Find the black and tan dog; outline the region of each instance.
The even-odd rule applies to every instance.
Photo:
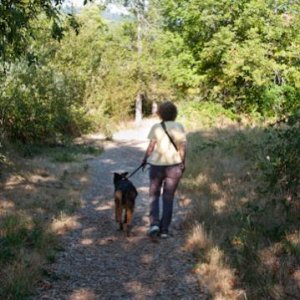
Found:
[[[120,230],[124,230],[129,237],[130,231],[131,230],[134,208],[135,204],[135,200],[138,194],[136,189],[130,180],[126,177],[128,172],[118,174],[120,173],[114,173],[114,182],[115,190],[114,194],[115,204],[115,218],[119,225]],[[124,223],[122,220],[123,211],[125,211],[124,216]]]

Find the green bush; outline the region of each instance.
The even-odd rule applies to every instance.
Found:
[[[20,141],[24,143],[43,142],[51,141],[61,139],[65,136],[72,136],[80,134],[88,128],[88,122],[85,116],[85,112],[81,107],[82,101],[83,83],[70,76],[57,71],[53,68],[49,66],[42,66],[39,68],[36,66],[30,66],[25,62],[13,65],[0,86],[2,97],[0,100],[0,107],[2,107],[0,119],[2,120],[4,133],[9,140],[14,141]]]
[[[298,198],[300,179],[300,118],[298,113],[289,118],[287,125],[279,128],[274,128],[268,129],[266,141],[262,145],[262,154],[259,161],[259,167],[263,170],[264,178],[268,185],[268,189],[270,189],[276,194],[283,195],[286,197]]]
[[[223,107],[219,104],[211,102],[202,102],[195,100],[191,101],[179,103],[179,117],[185,124],[189,128],[196,128],[200,125],[205,127],[209,127],[219,125],[219,121],[222,119],[226,119],[232,121],[239,120],[239,116],[230,110]]]
[[[292,111],[294,111],[298,104],[298,100],[300,95],[298,89],[292,86],[286,85],[279,86],[277,85],[273,85],[263,90],[260,96],[261,100],[260,106],[263,113],[267,116],[275,116],[280,118],[282,116],[288,114]]]

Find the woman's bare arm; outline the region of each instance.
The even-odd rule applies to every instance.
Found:
[[[178,148],[178,149],[180,157],[183,163],[185,163],[186,153],[186,142],[181,142]]]
[[[146,163],[148,158],[152,153],[155,147],[156,143],[156,141],[155,140],[151,140],[149,143],[149,144],[145,153],[144,160],[143,158],[143,163]]]
[[[186,153],[186,142],[184,142],[180,144],[178,148],[179,154],[182,162],[181,166],[182,170],[182,172],[184,172],[186,167],[185,163]]]

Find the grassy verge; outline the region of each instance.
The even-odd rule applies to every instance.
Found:
[[[14,145],[14,147],[20,156],[27,158],[32,158],[38,156],[46,156],[54,162],[80,162],[83,158],[87,156],[91,156],[100,155],[102,152],[102,148],[91,144],[83,144],[65,143],[67,144],[49,146],[36,144],[30,145],[18,144]]]
[[[195,131],[197,119],[193,121],[193,131],[188,134],[189,146],[187,170],[181,184],[181,191],[192,199],[193,207],[191,214],[192,221],[186,248],[194,252],[198,262],[194,271],[199,275],[199,279],[207,285],[214,299],[297,299],[300,294],[300,275],[299,271],[300,257],[300,246],[299,209],[298,200],[292,200],[282,194],[269,190],[263,173],[259,166],[264,154],[263,142],[267,135],[263,128],[254,127],[248,128],[229,122],[222,128],[208,126]]]
[[[39,148],[35,146],[19,148],[17,152],[32,157],[27,159],[22,156],[16,155],[9,161],[6,157],[6,167],[2,168],[0,198],[0,299],[23,299],[27,297],[35,286],[44,285],[42,275],[46,273],[51,276],[45,268],[45,263],[55,261],[55,253],[61,249],[60,236],[80,225],[73,214],[81,204],[81,190],[87,187],[89,179],[88,172],[88,166],[83,159],[92,155],[97,155],[101,152],[101,148],[82,144],[63,147]]]

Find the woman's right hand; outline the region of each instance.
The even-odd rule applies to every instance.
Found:
[[[142,168],[143,172],[147,164],[147,158],[144,158],[141,164]]]
[[[185,167],[185,162],[182,162],[180,165],[180,167],[182,171],[183,174],[185,171],[186,165]]]

